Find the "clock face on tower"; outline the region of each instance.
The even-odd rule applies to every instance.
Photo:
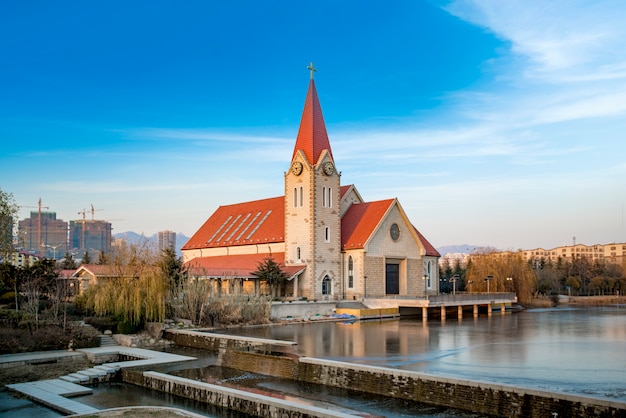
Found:
[[[298,176],[302,173],[303,167],[302,163],[297,161],[293,163],[291,169],[292,173]]]
[[[332,175],[334,171],[334,167],[332,163],[330,162],[326,162],[323,166],[323,172],[328,176]]]

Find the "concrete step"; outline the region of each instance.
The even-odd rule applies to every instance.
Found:
[[[82,374],[76,373],[73,373],[66,375],[71,378],[76,379],[82,384],[89,383],[90,379],[89,376]]]
[[[107,347],[120,345],[109,335],[100,335],[100,346],[103,347]]]
[[[60,376],[59,379],[62,380],[75,384],[79,384],[81,382],[79,378],[74,377],[67,375],[63,375],[65,376]]]
[[[22,394],[29,398],[49,407],[64,414],[92,414],[100,410],[89,406],[69,399],[66,397],[77,396],[93,393],[91,389],[59,379],[49,380],[25,383],[7,385],[8,389]]]
[[[95,366],[94,365],[94,369],[98,369],[101,370],[110,375],[114,375],[116,372],[120,370],[120,366],[118,365],[112,365],[103,364]]]

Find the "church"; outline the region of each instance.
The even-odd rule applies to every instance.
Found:
[[[284,175],[284,196],[220,206],[182,247],[183,261],[192,277],[213,280],[226,292],[242,292],[252,294],[269,294],[269,285],[252,274],[263,261],[271,257],[288,276],[281,296],[296,299],[319,300],[356,300],[385,297],[422,297],[439,293],[438,262],[440,255],[411,222],[397,198],[369,202],[364,200],[354,185],[341,185],[341,175],[332,152],[313,76],[315,69],[310,65],[311,75],[299,129],[292,155]]]

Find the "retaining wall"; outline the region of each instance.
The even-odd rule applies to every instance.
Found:
[[[258,338],[246,337],[187,330],[165,330],[164,334],[164,338],[178,345],[203,349],[215,352],[223,352],[228,349],[246,349],[252,347],[275,345],[284,345],[289,346],[298,344],[291,341],[281,341]]]
[[[329,316],[333,314],[336,306],[336,302],[330,301],[293,301],[289,302],[272,302],[270,317],[275,319],[278,318],[300,318],[309,319],[321,316]]]
[[[143,372],[128,370],[123,370],[124,380],[151,389],[194,400],[224,407],[228,409],[245,413],[254,416],[263,417],[318,418],[357,418],[357,415],[353,415],[289,401],[263,395],[206,383],[156,372]]]
[[[501,417],[545,418],[550,417],[626,417],[626,403],[523,388],[450,378],[386,368],[310,358],[299,358],[251,352],[238,352],[227,350],[220,358],[220,365],[262,374],[348,389],[385,396],[443,406]]]

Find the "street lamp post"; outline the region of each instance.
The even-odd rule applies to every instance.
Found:
[[[507,287],[509,291],[509,292],[513,290],[511,290],[513,279],[512,277],[507,277],[506,280],[508,284]]]
[[[494,278],[493,277],[492,275],[488,275],[485,279],[485,280],[487,283],[487,293],[490,293],[489,286],[490,281]]]
[[[54,249],[53,250],[53,258],[56,262],[56,249],[65,244],[63,243],[59,244],[55,246],[44,244],[42,242],[42,246],[45,247]]]
[[[469,291],[471,294],[471,285],[473,282],[472,280],[468,280],[467,283],[467,284],[469,287]]]
[[[453,283],[453,295],[455,295],[456,291],[456,283],[458,279],[459,281],[460,276],[459,274],[455,274],[451,279],[451,280]]]

